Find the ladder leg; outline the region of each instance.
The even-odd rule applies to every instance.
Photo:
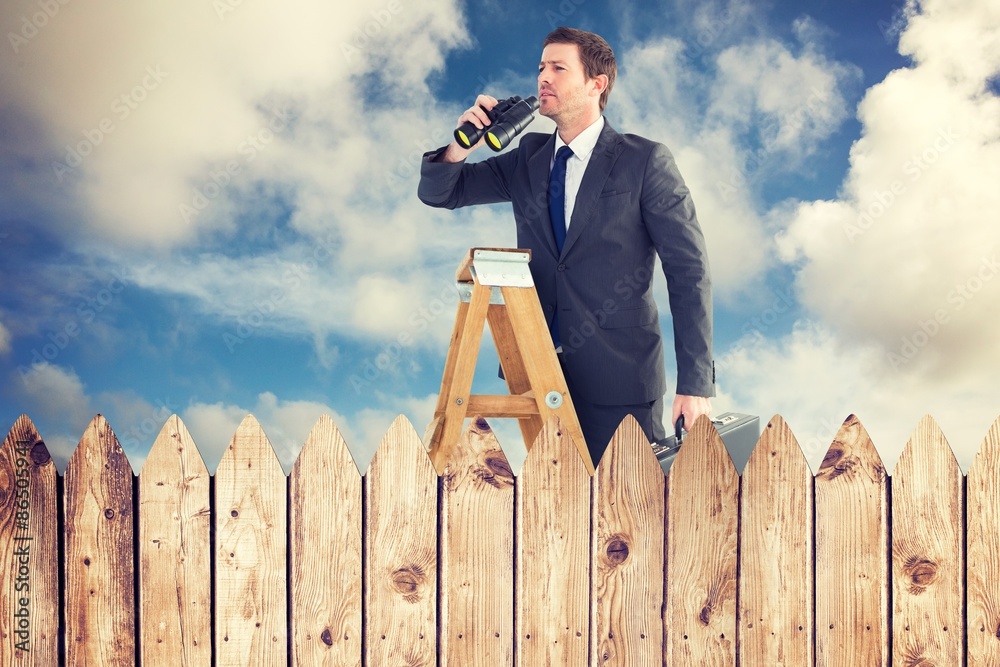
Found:
[[[503,286],[501,291],[508,310],[508,315],[532,390],[538,403],[541,421],[545,423],[552,414],[558,416],[564,429],[572,437],[589,473],[594,474],[594,466],[588,450],[576,412],[554,349],[550,342],[551,338],[534,287],[511,287]],[[561,395],[561,405],[555,409],[546,404],[546,393],[554,391]]]
[[[428,444],[431,459],[437,471],[441,474],[459,439],[466,415],[472,383],[491,295],[491,288],[481,285],[477,282],[473,288],[471,300],[466,309],[465,321],[460,332],[456,321],[457,339],[452,342],[438,403],[439,410],[443,410],[442,421]],[[448,384],[448,392],[443,391]]]
[[[488,312],[488,321],[501,363],[509,392],[513,395],[522,395],[532,389],[520,350],[505,305],[492,304]],[[541,430],[543,423],[540,414],[519,419],[518,424],[522,433],[526,449],[530,449]]]

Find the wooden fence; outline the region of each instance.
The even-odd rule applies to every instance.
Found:
[[[769,421],[741,477],[708,419],[698,420],[666,479],[635,421],[624,421],[593,478],[555,422],[545,426],[516,479],[486,421],[474,420],[443,477],[436,474],[415,431],[402,416],[391,426],[364,477],[359,473],[334,423],[324,416],[312,430],[290,476],[285,476],[258,422],[247,416],[211,477],[185,426],[176,416],[167,420],[137,478],[107,422],[98,415],[88,427],[61,478],[29,418],[18,419],[0,452],[0,665],[417,665],[552,666],[657,665],[800,667],[811,665],[1000,666],[1000,419],[992,428],[966,478],[932,418],[917,426],[890,480],[864,427],[852,416],[845,421],[815,477],[781,417]]]

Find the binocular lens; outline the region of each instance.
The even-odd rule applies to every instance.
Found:
[[[504,149],[523,128],[533,120],[533,111],[539,107],[536,97],[530,97],[524,100],[516,96],[500,102],[491,110],[486,112],[493,124],[490,130],[486,133],[487,143],[492,150],[498,152]],[[471,121],[467,121],[454,130],[454,137],[461,146],[467,149],[472,148],[484,134],[484,129],[477,128]]]

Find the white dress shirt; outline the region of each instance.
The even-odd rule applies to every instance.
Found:
[[[567,165],[565,185],[565,221],[568,230],[578,192],[586,169],[593,151],[605,124],[603,115],[593,123],[576,137],[569,145],[574,155],[567,160]],[[554,152],[550,163],[550,171],[554,164],[556,152],[565,144],[559,135],[557,130],[556,135]]]

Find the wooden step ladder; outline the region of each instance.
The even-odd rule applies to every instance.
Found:
[[[435,414],[424,436],[424,443],[438,472],[442,473],[458,442],[466,416],[517,418],[526,447],[531,447],[545,422],[553,415],[559,416],[563,430],[572,437],[589,472],[594,474],[594,468],[538,298],[528,267],[531,251],[520,249],[472,248],[458,267],[456,278],[460,298]],[[471,395],[471,389],[484,327],[488,320],[510,395]]]

